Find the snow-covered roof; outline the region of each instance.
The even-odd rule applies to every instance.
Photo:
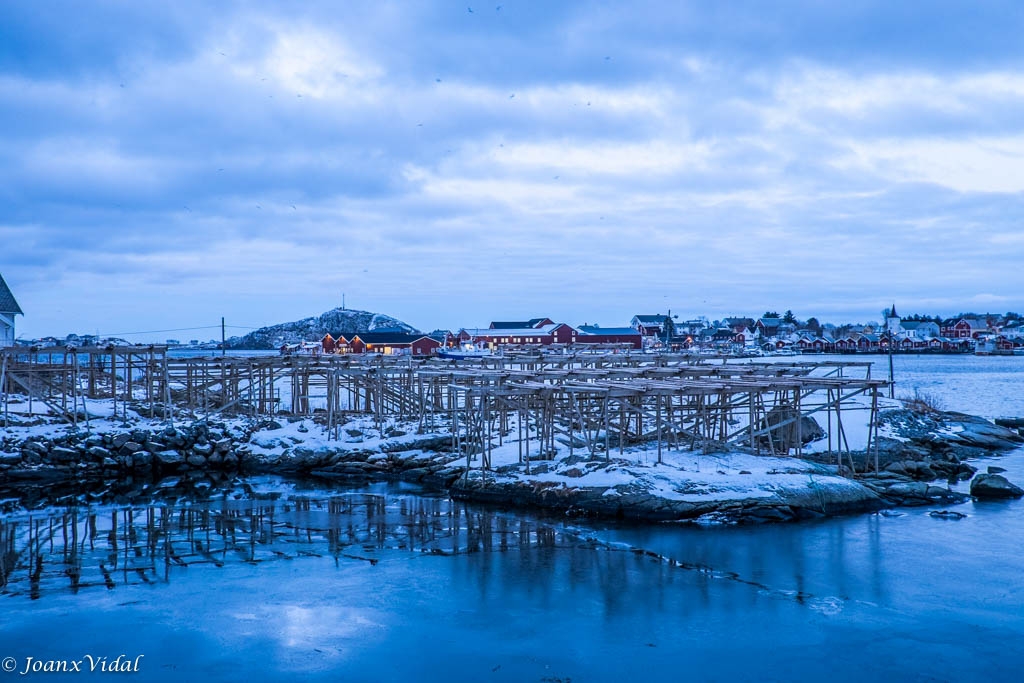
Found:
[[[550,335],[557,325],[553,324],[551,325],[546,325],[536,328],[523,327],[517,328],[465,328],[462,330],[473,336],[525,336]]]
[[[1,275],[0,276],[0,312],[25,315],[15,299],[11,291]]]
[[[638,331],[631,327],[602,327],[591,325],[582,325],[578,327],[580,333],[592,335],[596,334],[601,335],[639,335]]]

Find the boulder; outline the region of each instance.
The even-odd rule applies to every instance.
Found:
[[[164,450],[153,453],[156,462],[164,466],[174,467],[182,465],[185,461],[183,456],[178,451],[172,450]]]
[[[207,463],[206,457],[197,454],[193,454],[188,457],[186,461],[190,466],[199,467],[204,467]]]
[[[50,457],[54,462],[61,463],[67,463],[76,462],[79,458],[78,451],[69,448],[59,447],[55,447],[49,452]]]
[[[143,450],[143,446],[140,443],[132,441],[127,441],[120,446],[119,455],[129,456],[139,451]]]
[[[781,405],[771,409],[765,418],[760,421],[758,428],[762,430],[769,429],[771,433],[760,437],[763,447],[770,447],[783,452],[825,437],[826,433],[812,416],[798,418],[796,408],[786,405]]]
[[[972,496],[982,499],[998,499],[1019,498],[1024,496],[1024,490],[1010,482],[1004,477],[999,474],[979,474],[971,481],[970,492]]]
[[[26,441],[22,446],[23,450],[42,456],[46,455],[48,451],[47,445],[37,441]]]
[[[934,518],[943,519],[948,519],[957,520],[965,518],[966,514],[955,511],[949,510],[933,511],[929,511],[929,515]]]
[[[93,459],[98,461],[102,461],[103,459],[111,456],[110,451],[106,449],[99,446],[94,446],[87,449],[87,454]]]
[[[111,445],[113,449],[118,449],[122,448],[125,444],[131,441],[131,435],[128,433],[123,433],[115,435],[112,439]]]
[[[987,474],[1000,474],[1007,471],[1006,469],[1001,467],[995,466],[987,466]]]
[[[202,444],[198,443],[192,447],[192,451],[195,455],[202,456],[207,456],[211,454],[213,450],[213,445],[208,443],[204,443]]]

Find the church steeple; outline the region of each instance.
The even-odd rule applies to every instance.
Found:
[[[899,318],[899,317],[895,309],[895,305],[893,302],[891,310],[888,316],[890,318]]]

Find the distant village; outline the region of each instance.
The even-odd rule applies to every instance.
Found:
[[[1016,313],[975,315],[967,314],[946,318],[912,315],[903,319],[894,305],[883,313],[883,323],[833,325],[820,323],[815,317],[800,322],[790,310],[781,315],[771,310],[758,318],[732,317],[711,321],[703,317],[684,321],[670,313],[634,315],[627,326],[573,325],[546,317],[511,321],[492,321],[487,328],[461,328],[455,331],[438,329],[428,334],[383,328],[358,333],[326,332],[321,339],[308,339],[299,343],[278,339],[280,353],[331,354],[442,355],[451,350],[486,353],[533,350],[658,351],[761,356],[818,353],[967,353],[1001,355],[1024,354],[1024,319]],[[15,336],[15,316],[24,314],[4,280],[0,276],[0,346],[61,347],[130,346],[129,340],[73,334],[60,338],[20,339]],[[167,347],[203,350],[219,350],[220,341],[166,339]]]
[[[584,324],[575,326],[543,317],[522,321],[492,321],[487,328],[462,328],[457,331],[437,330],[426,335],[382,331],[353,335],[327,335],[316,345],[321,353],[374,353],[428,356],[451,348],[468,347],[497,351],[544,349],[641,350],[747,355],[779,355],[820,353],[970,353],[1005,355],[1024,352],[1024,320],[1016,314],[933,318],[917,315],[902,319],[893,305],[885,314],[883,323],[836,325],[819,323],[814,317],[801,323],[788,311],[783,316],[770,312],[759,318],[731,317],[713,322],[703,318],[682,321],[670,314],[635,314],[627,327],[606,327]]]

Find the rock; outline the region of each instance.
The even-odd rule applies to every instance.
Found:
[[[914,475],[919,481],[933,481],[938,478],[936,473],[930,466],[921,464]]]
[[[228,438],[222,438],[214,441],[214,447],[216,451],[221,453],[225,453],[231,450],[233,443],[232,439]]]
[[[561,473],[564,477],[572,478],[579,478],[583,476],[584,472],[578,468],[573,467]]]
[[[764,447],[771,447],[779,451],[785,451],[799,446],[801,442],[807,444],[826,436],[825,432],[813,417],[807,416],[798,419],[796,410],[793,406],[782,405],[772,408],[758,426],[761,431],[770,427],[770,433],[760,438]]]
[[[131,441],[131,435],[127,433],[122,433],[114,436],[111,441],[111,445],[113,449],[118,449],[122,448],[125,444]]]
[[[132,441],[128,441],[120,446],[119,455],[131,455],[139,451],[143,450],[143,446],[140,443]]]
[[[1000,474],[1006,472],[1006,469],[1001,467],[995,466],[987,466],[987,474]]]
[[[44,457],[48,452],[48,448],[44,444],[37,441],[26,441],[22,446],[24,450]]]
[[[49,456],[52,460],[59,463],[65,463],[76,462],[79,458],[79,452],[73,449],[61,447],[56,447],[50,450]]]
[[[173,450],[156,451],[153,455],[157,463],[166,466],[181,466],[185,461],[184,457],[177,451]]]
[[[197,443],[192,447],[192,451],[195,455],[200,456],[207,456],[211,454],[213,450],[213,445],[208,443],[203,444]]]
[[[1024,490],[1010,482],[1004,477],[999,474],[979,474],[971,481],[970,492],[972,496],[982,499],[996,499],[1019,498],[1024,496]]]
[[[207,464],[207,460],[205,456],[196,454],[192,454],[186,460],[189,466],[199,467],[203,467]]]
[[[1016,417],[1018,418],[996,418],[994,421],[996,425],[1008,428],[1015,429],[1024,428],[1024,418]]]
[[[102,464],[103,467],[109,469],[116,469],[120,466],[117,461],[110,457],[108,457],[103,459]]]
[[[966,517],[968,515],[955,511],[948,510],[934,511],[929,511],[929,515],[934,518],[958,520]]]
[[[87,455],[96,460],[101,462],[104,458],[111,457],[111,452],[106,449],[99,446],[92,446],[87,451]]]
[[[139,468],[144,468],[152,465],[154,459],[153,454],[147,451],[141,450],[133,453],[131,456],[133,466]]]

